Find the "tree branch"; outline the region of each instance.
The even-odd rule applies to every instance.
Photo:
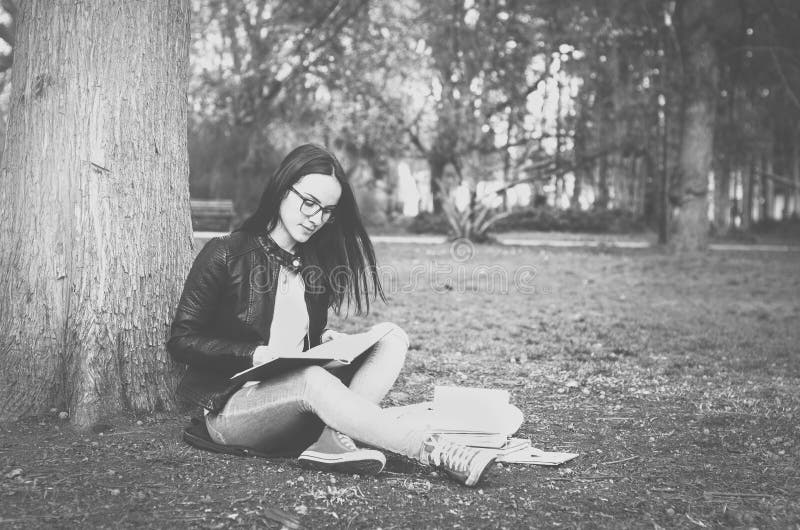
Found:
[[[14,0],[0,0],[0,4],[3,8],[12,18],[16,18],[18,13],[18,8]]]
[[[798,186],[796,183],[789,178],[780,176],[775,174],[764,171],[757,171],[756,174],[763,177],[774,181],[795,190]]]
[[[232,3],[228,0],[226,4],[226,11],[224,19],[225,23],[222,27],[223,36],[227,36],[230,42],[230,50],[233,61],[234,67],[238,75],[242,73],[241,55],[241,49],[236,32],[236,17],[234,12]]]
[[[250,42],[251,47],[255,50],[259,49],[261,45],[261,41],[259,32],[254,26],[251,19],[249,10],[246,4],[243,2],[239,4],[238,9],[236,12],[239,20]],[[228,7],[230,13],[234,8],[234,4],[240,3],[229,0],[228,1]]]
[[[13,29],[9,26],[5,24],[0,24],[0,38],[8,43],[12,48],[15,44],[15,35]]]
[[[769,47],[768,51],[777,73],[791,102],[800,110],[800,100],[794,91],[791,84],[786,76],[780,61],[777,55],[776,51],[773,47]],[[773,37],[777,28],[768,14],[765,18],[773,30]]]
[[[396,118],[400,124],[400,128],[407,133],[412,143],[419,151],[422,156],[427,157],[429,156],[430,150],[423,145],[418,133],[411,127],[415,124],[417,124],[425,109],[423,105],[410,125],[400,118]],[[386,100],[378,93],[371,91],[368,93],[364,93],[365,96],[370,98],[386,110],[389,115],[395,116],[397,115]]]
[[[621,149],[620,145],[612,145],[587,155],[583,156],[568,164],[564,165],[562,161],[557,162],[555,157],[546,160],[542,160],[519,168],[520,171],[539,172],[552,168],[562,174],[576,169],[587,162],[607,155]],[[478,202],[495,195],[500,194],[520,184],[534,182],[542,178],[538,175],[515,180],[496,190],[488,192],[475,201]]]
[[[791,85],[784,72],[776,53],[772,50],[770,50],[770,55],[777,72],[783,84],[787,94],[794,105],[800,110],[800,100],[793,90]]]
[[[0,73],[4,72],[10,69],[13,63],[13,51],[10,55],[0,56]]]
[[[520,96],[514,97],[509,97],[493,106],[489,113],[485,114],[487,118],[504,109],[513,103],[519,101],[525,101],[529,95],[536,91],[539,84],[550,76],[549,72],[550,62],[548,60],[547,68],[537,80],[526,88],[526,90]]]
[[[427,157],[429,153],[429,150],[425,148],[420,139],[418,135],[412,130],[410,126],[405,126],[405,130],[409,136],[411,141],[420,152],[423,156]]]
[[[332,39],[336,37],[343,26],[356,15],[361,8],[367,4],[368,0],[358,0],[352,12],[344,14],[339,20],[335,20],[342,11],[343,0],[339,0],[326,13],[316,19],[312,25],[305,27],[300,38],[288,55],[297,59],[296,63],[292,65],[288,74],[281,80],[274,77],[270,79],[264,79],[264,84],[268,87],[265,93],[256,104],[256,111],[260,114],[282,91],[284,87],[302,73],[310,71],[319,59],[309,60],[313,52],[324,48]],[[317,38],[317,33],[325,24],[333,20],[331,30],[318,42],[313,45],[313,39]],[[312,43],[308,48],[307,43]],[[264,75],[268,74],[265,69]]]
[[[322,49],[333,39],[337,36],[342,27],[358,13],[363,7],[367,5],[369,0],[358,0],[355,4],[354,9],[349,13],[341,17],[341,20],[335,20],[343,9],[343,2],[340,0],[324,15],[316,20],[313,25],[306,28],[303,33],[303,36],[295,46],[292,54],[307,57],[311,55],[312,51]],[[325,23],[333,20],[331,29],[325,37],[317,43],[311,46],[305,53],[300,53],[307,42],[311,42],[315,35],[316,31],[323,27]],[[285,83],[300,73],[308,71],[316,61],[301,60],[298,64],[294,65],[289,73],[283,81]]]

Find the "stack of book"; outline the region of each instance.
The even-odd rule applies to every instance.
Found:
[[[455,442],[469,446],[496,450],[498,462],[555,466],[576,458],[577,453],[547,452],[533,447],[531,440],[513,437],[520,427],[524,419],[521,411],[509,402],[509,393],[505,390],[448,386],[435,386],[433,402],[423,403],[393,408],[398,416],[413,414],[419,416],[431,426],[432,432],[440,433]]]

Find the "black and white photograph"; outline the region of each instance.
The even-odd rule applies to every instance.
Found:
[[[0,527],[11,529],[466,529],[800,529],[800,1],[778,0],[0,0]]]

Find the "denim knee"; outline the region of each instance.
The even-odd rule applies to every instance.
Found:
[[[392,327],[388,334],[384,336],[380,342],[389,341],[393,343],[402,344],[403,350],[407,350],[410,343],[409,338],[405,331],[401,327],[396,324],[392,323],[387,323]]]
[[[303,390],[301,394],[301,406],[304,411],[311,412],[315,412],[319,401],[326,399],[327,391],[333,385],[344,385],[341,381],[329,371],[320,366],[313,365],[301,369],[301,375],[303,383]]]

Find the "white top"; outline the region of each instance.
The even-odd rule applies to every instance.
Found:
[[[303,351],[304,346],[309,327],[309,318],[305,301],[305,286],[301,275],[282,266],[279,271],[275,294],[273,317],[270,328],[270,338],[268,346],[279,354],[298,353]],[[242,386],[251,386],[259,383],[258,381],[248,381]]]
[[[282,266],[279,271],[275,297],[273,317],[270,328],[270,334],[269,347],[278,353],[297,353],[302,352],[309,327],[309,318],[305,300],[305,286],[301,275]]]

